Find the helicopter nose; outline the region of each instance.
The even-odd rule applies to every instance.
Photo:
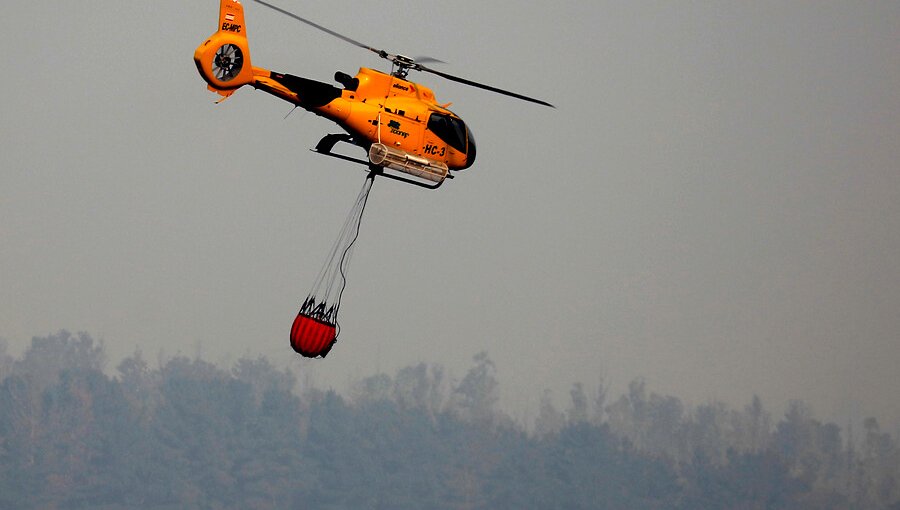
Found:
[[[466,162],[463,170],[472,166],[476,158],[476,153],[477,153],[475,140],[473,135],[470,129],[466,125],[467,143]]]

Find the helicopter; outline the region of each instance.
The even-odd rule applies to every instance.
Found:
[[[252,66],[243,7],[239,0],[221,0],[217,31],[196,48],[194,61],[209,90],[222,96],[217,103],[225,100],[246,84],[333,121],[346,132],[325,135],[312,150],[321,154],[365,165],[372,173],[434,190],[453,175],[449,172],[469,168],[476,159],[476,143],[471,131],[459,116],[449,110],[450,103],[438,104],[432,88],[407,80],[410,71],[427,72],[449,80],[552,108],[551,103],[446,73],[424,65],[443,61],[428,57],[412,58],[369,46],[262,0],[255,2],[351,44],[370,51],[391,62],[391,73],[386,73],[362,66],[354,77],[339,71],[333,77],[341,87],[302,77]],[[360,147],[367,152],[367,159],[356,158],[331,151],[339,141]]]

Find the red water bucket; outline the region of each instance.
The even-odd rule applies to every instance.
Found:
[[[336,340],[336,326],[301,313],[296,317],[292,327],[290,336],[292,348],[298,353],[305,357],[313,358],[318,357],[325,357],[332,347]]]

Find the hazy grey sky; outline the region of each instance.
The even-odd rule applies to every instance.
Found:
[[[288,347],[288,329],[364,179],[360,169],[307,151],[334,125],[298,110],[261,92],[243,89],[219,106],[198,75],[191,58],[195,47],[216,29],[217,1],[97,2],[16,2],[5,6],[0,56],[4,77],[0,86],[0,334],[19,352],[31,339],[64,328],[102,338],[114,363],[140,346],[146,355],[198,352],[215,362],[255,354],[310,370],[318,381],[342,388],[355,377],[420,361],[442,364],[461,377],[476,352],[486,349],[497,364],[505,406],[524,416],[536,410],[540,391],[550,387],[562,406],[574,380],[593,387],[603,375],[617,394],[632,377],[645,376],[651,390],[672,393],[696,404],[715,398],[743,407],[756,392],[778,417],[789,398],[806,399],[820,418],[843,419],[849,412],[900,423],[900,264],[900,1],[560,2],[545,4],[490,1],[310,2],[283,0],[278,4],[371,45],[402,53],[432,55],[448,62],[445,71],[548,100],[559,109],[542,108],[423,75],[416,76],[471,125],[480,144],[477,164],[434,193],[386,181],[374,183],[342,308],[340,341],[325,360],[300,360]],[[359,66],[385,68],[374,56],[246,1],[252,64],[328,82],[336,69],[354,73]]]

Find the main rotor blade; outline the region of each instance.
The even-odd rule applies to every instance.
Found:
[[[417,56],[413,57],[414,63],[431,63],[446,64],[448,63],[436,58],[427,56]]]
[[[553,108],[555,108],[555,106],[547,102],[495,87],[470,80],[452,75],[418,64],[414,68],[418,70],[428,72],[442,77],[449,80],[501,94],[516,98],[522,100],[535,103]]]
[[[385,51],[377,49],[348,37],[288,11],[276,6],[262,0],[254,0],[254,1],[280,13],[306,24],[326,33],[358,47],[371,51],[382,57],[388,56]]]
[[[456,82],[534,103],[554,108],[556,107],[547,102],[495,87],[452,75],[424,66],[420,62],[439,63],[445,63],[439,60],[428,57],[421,57],[417,59],[410,59],[396,55],[392,55],[383,50],[375,48],[355,40],[293,13],[262,0],[252,0],[262,5],[326,33],[358,47],[368,50],[383,58],[390,60],[396,64],[401,60],[400,65],[411,69],[428,72]]]

